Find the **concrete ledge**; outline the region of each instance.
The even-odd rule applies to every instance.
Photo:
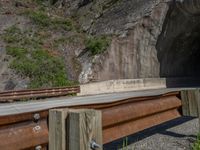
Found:
[[[147,78],[143,79],[129,79],[111,80],[99,82],[91,83],[80,85],[80,89],[81,91],[78,95],[82,96],[87,95],[92,95],[109,93],[122,92],[134,91],[141,90],[155,89],[166,88],[166,79],[164,78]]]

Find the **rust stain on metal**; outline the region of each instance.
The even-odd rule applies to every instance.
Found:
[[[178,117],[180,116],[178,109],[181,105],[181,102],[179,98],[177,98],[177,92],[175,92],[157,96],[144,97],[130,98],[115,102],[91,105],[75,106],[69,108],[87,108],[98,109],[102,111],[103,134],[103,138],[104,144],[129,135],[153,126]],[[48,110],[43,110],[43,111],[9,116],[0,116],[0,149],[4,150],[23,149],[34,149],[36,146],[41,145],[43,149],[46,149],[48,144]],[[34,122],[34,117],[33,117],[35,113],[39,114],[40,118],[38,122]]]
[[[41,120],[41,121],[36,124],[37,123],[32,122],[28,122],[20,123],[8,126],[3,128],[1,126],[0,131],[0,149],[5,150],[6,150],[25,149],[33,147],[37,145],[42,145],[48,143],[48,131],[47,120]]]
[[[105,128],[109,126],[113,126],[122,122],[124,122],[135,119],[140,118],[145,116],[150,115],[164,111],[171,109],[180,107],[181,106],[181,102],[177,97],[173,96],[168,96],[170,97],[166,97],[152,100],[148,101],[144,101],[127,104],[119,105],[115,107],[104,109],[102,111],[102,115],[104,116],[102,121],[103,123],[103,127]]]
[[[11,91],[1,92],[0,95],[0,102],[9,102],[13,100],[25,99],[36,98],[42,98],[49,97],[62,96],[70,94],[76,94],[80,92],[80,86],[76,86],[72,87],[67,87],[55,88],[37,89],[27,90]]]
[[[174,110],[170,110],[163,112],[159,113],[149,116],[123,123],[124,124],[117,124],[114,126],[110,128],[107,128],[103,130],[103,143],[105,144],[113,141],[118,139],[135,133],[151,127],[162,123],[176,118],[180,116],[179,111],[178,113],[177,109],[172,109]]]
[[[156,96],[140,97],[131,98],[125,99],[119,101],[107,103],[94,104],[86,105],[82,105],[69,107],[69,108],[80,109],[82,108],[95,109],[103,110],[104,109],[113,107],[125,104],[129,104],[141,101],[149,101],[157,99],[162,99],[169,96],[175,96],[179,95],[179,92],[172,92],[165,94]],[[48,110],[44,110],[42,111],[32,112],[21,114],[5,116],[0,116],[0,126],[8,124],[17,123],[15,122],[20,122],[28,120],[32,120],[35,113],[39,113],[42,119],[48,116]],[[60,107],[58,108],[62,108],[64,107]]]
[[[31,112],[31,113],[20,114],[16,115],[2,116],[0,118],[0,127],[3,126],[7,125],[21,122],[26,121],[32,121],[34,120],[33,116],[34,117],[35,112]],[[48,115],[48,110],[42,110],[44,111],[40,111],[36,113],[40,114],[40,118],[42,119],[46,119]]]

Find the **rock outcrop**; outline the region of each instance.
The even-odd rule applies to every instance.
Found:
[[[168,1],[139,1],[127,0],[125,1],[121,1],[117,3],[110,9],[104,12],[101,17],[96,20],[92,25],[88,32],[95,34],[108,34],[114,35],[109,49],[103,54],[94,58],[89,64],[84,64],[91,67],[84,67],[82,73],[80,77],[80,81],[83,82],[96,81],[112,79],[135,78],[142,78],[159,77],[160,73],[160,64],[158,60],[156,46],[157,41],[162,29],[165,18],[168,11],[169,7]]]
[[[83,69],[79,80],[83,83],[93,81],[98,81],[111,79],[136,78],[167,77],[198,77],[200,74],[198,67],[199,62],[199,48],[200,50],[199,41],[199,22],[200,0],[179,0],[175,1],[165,0],[153,0],[147,1],[143,0],[139,1],[131,0],[122,0],[115,3],[110,8],[106,9],[95,19],[91,17],[90,21],[84,21],[90,24],[86,30],[90,33],[95,35],[104,34],[111,35],[113,36],[111,45],[106,52],[101,55],[95,57],[89,61],[87,60],[83,65]],[[87,16],[85,20],[90,20]]]
[[[16,74],[13,70],[9,68],[9,64],[11,60],[10,56],[6,55],[6,51],[5,48],[6,46],[1,37],[1,36],[4,32],[5,29],[17,23],[23,28],[26,21],[25,21],[23,17],[17,17],[16,15],[12,15],[4,13],[5,14],[1,13],[0,16],[0,89],[1,91],[4,90],[23,89],[28,87],[27,86],[29,79],[27,78],[23,78]],[[9,8],[11,2],[6,2],[7,5],[3,7]],[[1,4],[0,7],[1,7],[0,10],[2,9]],[[4,2],[3,0],[2,2]],[[8,11],[7,13],[9,13]]]

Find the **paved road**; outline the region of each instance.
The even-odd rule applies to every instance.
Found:
[[[65,97],[55,98],[51,98],[47,100],[39,101],[34,101],[15,103],[5,104],[1,104],[0,107],[0,116],[2,116],[14,114],[18,114],[22,113],[29,112],[37,111],[47,109],[58,107],[69,106],[73,106],[87,104],[93,104],[104,103],[113,102],[129,98],[145,96],[152,96],[164,94],[170,92],[183,90],[183,88],[172,88],[170,89],[162,89],[152,90],[138,91],[122,93],[118,93],[106,94],[89,96],[77,97]]]
[[[130,145],[126,148],[123,149],[126,150],[191,150],[191,147],[193,143],[196,139],[196,135],[198,134],[198,120],[197,118],[187,117],[181,117],[154,127],[132,135],[128,137],[108,144],[104,146],[104,150],[124,150],[119,148],[123,145],[123,141],[127,140]]]

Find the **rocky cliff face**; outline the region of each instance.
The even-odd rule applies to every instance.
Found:
[[[158,60],[156,46],[157,41],[162,29],[165,18],[168,11],[169,7],[168,1],[136,1],[130,0],[125,2],[123,0],[116,3],[109,9],[104,12],[100,17],[95,20],[88,31],[93,34],[109,34],[114,35],[110,47],[103,55],[97,56],[90,63],[83,64],[90,67],[85,67],[82,72],[80,76],[80,81],[83,82],[105,80],[113,79],[134,78],[142,78],[159,77],[160,73],[160,64]]]
[[[39,14],[34,15],[35,10],[44,13],[53,23],[55,17],[68,18],[72,22],[67,22],[67,25],[75,25],[70,31],[56,30],[49,31],[53,28],[63,28],[62,21],[57,21],[57,26],[50,24],[49,29],[45,27],[45,32],[52,35],[45,39],[42,48],[47,49],[54,54],[55,44],[58,51],[64,59],[66,71],[69,80],[77,80],[81,83],[114,79],[144,78],[163,77],[188,77],[199,76],[200,72],[196,64],[200,63],[198,58],[200,55],[199,51],[200,47],[199,42],[200,36],[199,32],[200,30],[199,25],[200,23],[199,12],[200,0],[107,0],[45,0],[37,1],[37,4],[32,5],[33,0],[24,1],[18,0],[11,2],[5,0],[0,1],[0,35],[2,35],[9,26],[16,25],[22,29],[33,27],[39,33],[42,31],[29,23],[31,18],[23,17],[22,13],[17,14],[15,10],[27,9],[32,11],[33,15],[32,18],[42,16]],[[2,38],[0,38],[0,89],[26,88],[30,79],[19,75],[9,67],[9,64],[13,58],[7,55],[5,49],[6,46]],[[88,37],[98,37],[101,36],[109,37],[111,42],[105,51],[100,53],[92,54],[85,43]],[[49,1],[53,6],[48,5]],[[39,19],[39,23],[43,22]]]
[[[110,46],[106,52],[83,64],[84,67],[80,76],[80,81],[84,82],[106,80],[112,79],[133,78],[169,77],[198,77],[200,73],[198,68],[199,60],[199,48],[200,50],[199,41],[199,10],[200,0],[179,0],[175,1],[165,0],[152,0],[148,1],[142,0],[138,1],[132,0],[122,0],[116,2],[106,9],[96,18],[92,18],[91,24],[89,25],[87,32],[94,34],[109,34],[114,35]]]
[[[0,90],[10,90],[15,88],[18,89],[22,89],[27,88],[28,79],[27,78],[23,78],[16,74],[13,70],[9,68],[9,63],[10,63],[12,58],[6,54],[6,45],[3,40],[1,36],[7,28],[17,23],[23,28],[24,28],[27,21],[22,17],[18,17],[17,15],[12,15],[11,12],[14,9],[10,8],[10,5],[12,2],[4,0],[0,2],[0,43]],[[6,10],[9,9],[9,11]]]
[[[152,8],[151,6],[151,10],[147,16],[142,17],[136,21],[135,25],[131,26],[129,21],[125,26],[129,26],[123,33],[121,36],[114,39],[113,40],[110,48],[104,56],[99,59],[100,63],[96,63],[94,66],[95,70],[95,75],[98,80],[101,79],[106,80],[114,78],[114,79],[125,78],[144,78],[159,77],[159,69],[160,65],[157,56],[157,51],[155,46],[159,35],[162,29],[162,26],[169,6],[165,3],[161,3]]]

